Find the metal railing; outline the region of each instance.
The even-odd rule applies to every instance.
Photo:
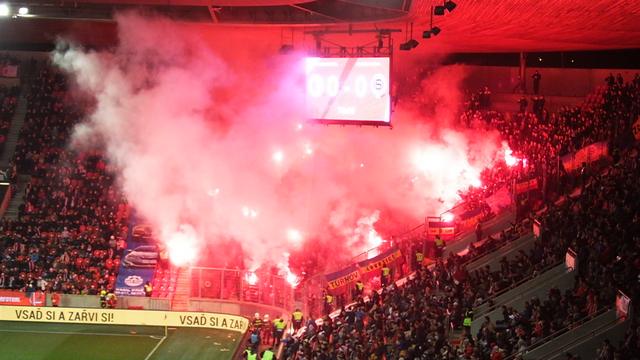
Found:
[[[500,296],[514,289],[527,282],[536,278],[564,262],[558,261],[544,268],[540,272],[536,273],[535,272],[515,283],[507,287],[492,295],[479,304],[473,307],[477,309],[482,306],[491,302]],[[476,314],[475,316],[478,317],[488,313],[494,310],[503,304],[495,304],[495,303],[490,306],[484,312]],[[524,295],[520,294],[517,298],[520,298]],[[509,300],[515,300],[513,298]]]
[[[294,307],[293,287],[283,277],[266,272],[252,272],[241,270],[217,268],[193,267],[190,270],[191,291],[190,298],[251,302],[287,309]]]
[[[538,347],[547,343],[563,334],[573,330],[580,326],[606,312],[612,308],[609,307],[602,307],[594,314],[588,315],[581,318],[545,337],[536,341],[527,347],[524,352],[519,351],[513,353],[503,360],[514,360],[519,354],[523,354],[531,351]],[[613,320],[608,322],[591,331],[583,336],[574,338],[569,342],[565,344],[559,349],[553,350],[553,353],[559,353],[564,350],[570,348],[574,344],[580,340],[582,340],[586,337],[592,337],[603,328],[608,326],[618,321],[618,319]],[[542,358],[549,358],[546,355]]]
[[[517,238],[511,240],[508,236],[502,243],[500,238],[496,239],[491,238],[496,242],[493,246],[489,247],[469,258],[464,261],[461,265],[466,266],[474,262],[479,260],[486,255],[496,252],[509,245],[523,238],[531,233],[528,229],[525,232],[519,233]],[[489,240],[490,236],[487,236],[484,241],[486,241],[480,246],[484,246]],[[504,231],[507,232],[514,228],[515,231],[515,226],[512,226]]]

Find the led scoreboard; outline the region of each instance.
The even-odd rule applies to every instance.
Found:
[[[390,58],[386,57],[323,58],[319,57],[306,57],[305,62],[306,86],[306,109],[308,118],[322,123],[354,123],[380,125],[390,125]]]

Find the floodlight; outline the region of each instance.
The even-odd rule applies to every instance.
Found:
[[[419,45],[419,43],[418,41],[414,39],[410,39],[410,40],[404,43],[400,44],[399,48],[401,49],[399,50],[407,51],[411,50]]]
[[[444,6],[448,12],[452,12],[456,7],[458,5],[454,2],[450,0],[447,0],[444,4]]]
[[[3,3],[1,4],[0,5],[0,16],[5,17],[9,16],[10,14],[10,8],[8,4],[7,3]]]

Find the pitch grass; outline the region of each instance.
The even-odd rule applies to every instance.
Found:
[[[0,360],[149,360],[230,360],[242,337],[241,333],[220,330],[191,328],[169,328],[167,337],[163,340],[164,328],[93,325],[80,325],[48,323],[0,322]]]

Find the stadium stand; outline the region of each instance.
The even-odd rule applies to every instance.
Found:
[[[72,294],[97,294],[101,288],[112,289],[122,253],[117,246],[118,240],[126,231],[127,204],[114,186],[113,177],[99,152],[89,151],[79,153],[70,151],[66,146],[73,126],[80,120],[81,113],[67,101],[68,92],[65,77],[45,66],[39,72],[32,85],[25,122],[15,153],[14,160],[17,173],[30,176],[25,192],[24,203],[20,208],[19,219],[14,221],[4,219],[2,226],[3,232],[2,250],[3,254],[1,287],[31,292],[36,290],[53,291]]]
[[[287,337],[284,357],[288,359],[380,358],[477,359],[532,358],[536,347],[565,333],[576,335],[581,326],[609,315],[618,288],[636,300],[640,294],[638,256],[639,211],[636,199],[640,198],[634,181],[639,175],[639,149],[634,145],[630,128],[639,113],[640,80],[637,75],[632,82],[609,82],[604,90],[598,90],[603,100],[591,99],[585,107],[563,109],[559,113],[517,114],[509,121],[501,113],[469,110],[460,119],[469,123],[480,119],[500,130],[508,139],[514,153],[529,160],[535,176],[558,179],[556,187],[544,188],[542,194],[550,199],[555,190],[559,202],[543,201],[544,209],[540,216],[542,227],[540,238],[528,253],[517,253],[512,260],[500,260],[500,271],[480,268],[470,275],[455,254],[429,268],[420,269],[401,287],[392,285],[339,311],[334,318],[325,317],[319,322],[309,321],[302,337]],[[501,321],[475,318],[477,332],[465,331],[462,340],[450,338],[449,329],[459,329],[468,310],[494,295],[524,279],[532,281],[560,275],[567,279],[575,275],[566,273],[561,263],[569,247],[577,249],[577,280],[564,285],[564,293],[557,287],[547,287],[545,299],[538,295],[524,301],[520,311],[506,306],[499,308]],[[605,140],[612,149],[612,162],[604,168],[582,166],[578,174],[554,172],[560,170],[560,166],[550,166],[563,154],[575,151],[586,145]],[[638,347],[635,322],[628,330],[625,341],[617,349],[607,341],[599,350],[598,359],[612,359]],[[465,255],[473,259],[478,250],[473,248]],[[485,245],[496,241],[488,238]]]
[[[364,298],[319,322],[309,321],[302,337],[287,337],[284,352],[285,359],[373,358],[494,359],[523,357],[564,334],[569,334],[603,316],[608,316],[618,288],[637,300],[640,293],[639,275],[640,229],[637,181],[640,172],[638,146],[632,144],[631,125],[640,112],[640,77],[628,83],[614,81],[596,90],[581,107],[566,108],[551,114],[538,105],[536,111],[508,114],[491,111],[488,98],[478,109],[468,109],[461,117],[461,123],[484,122],[485,126],[499,130],[516,156],[529,162],[511,170],[504,166],[482,173],[482,181],[489,186],[463,194],[467,202],[477,204],[504,185],[534,178],[542,185],[540,194],[528,208],[543,209],[536,217],[541,223],[541,235],[534,239],[529,230],[531,220],[523,216],[512,227],[483,238],[460,254],[450,252],[446,258],[418,271],[401,286],[393,285]],[[129,214],[127,203],[114,185],[114,177],[99,151],[72,152],[66,147],[73,126],[82,115],[77,108],[69,105],[66,81],[62,75],[43,66],[32,85],[25,124],[14,156],[15,172],[30,177],[18,221],[2,220],[0,288],[30,292],[37,290],[96,295],[101,288],[112,288],[123,250],[121,243]],[[611,150],[611,159],[601,166],[583,164],[572,173],[559,165],[559,157],[604,140]],[[171,297],[177,278],[176,270],[157,268],[153,283],[156,297]],[[2,130],[15,109],[17,89],[0,89]],[[635,323],[628,329],[624,343],[604,349],[622,355],[635,352],[639,344]],[[562,263],[568,248],[577,249],[577,271],[567,274]],[[473,324],[463,331],[468,310],[475,313]],[[521,300],[516,304],[508,301],[515,293]]]

